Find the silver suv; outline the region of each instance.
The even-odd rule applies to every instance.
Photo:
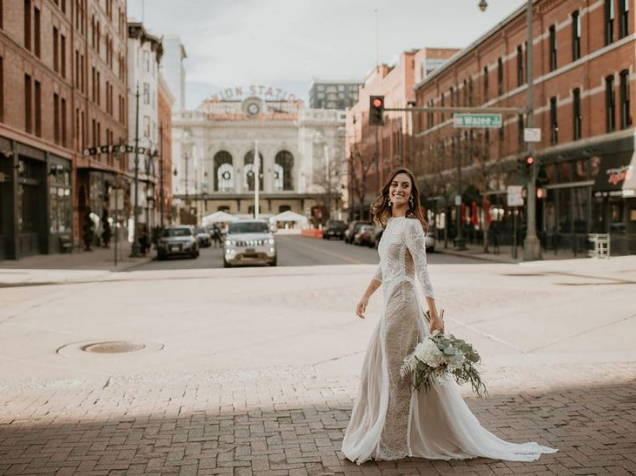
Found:
[[[241,220],[230,224],[225,238],[223,250],[223,261],[224,267],[230,267],[239,264],[261,263],[277,266],[277,250],[275,240],[266,221],[256,220]]]
[[[192,226],[182,225],[184,226],[171,226],[165,227],[161,236],[158,241],[157,246],[158,259],[162,260],[171,255],[186,255],[196,259],[199,255],[199,247]]]

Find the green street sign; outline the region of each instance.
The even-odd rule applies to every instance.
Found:
[[[455,113],[453,116],[453,124],[455,128],[498,128],[502,127],[502,114],[492,113]]]

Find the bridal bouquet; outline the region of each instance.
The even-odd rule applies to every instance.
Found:
[[[486,388],[481,379],[476,367],[481,357],[470,344],[451,335],[448,336],[442,333],[436,333],[426,338],[423,342],[418,343],[413,352],[405,358],[400,372],[403,378],[411,373],[414,388],[418,389],[423,385],[425,390],[429,390],[433,382],[440,377],[448,374],[452,375],[459,384],[470,382],[473,390],[480,396],[485,396]]]

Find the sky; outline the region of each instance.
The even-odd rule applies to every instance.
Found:
[[[128,17],[143,21],[148,30],[159,36],[178,35],[186,48],[186,104],[189,109],[197,107],[202,100],[227,87],[262,84],[282,89],[306,100],[312,78],[357,79],[362,80],[377,62],[394,64],[402,51],[425,47],[465,47],[491,28],[526,1],[522,0],[488,0],[489,7],[484,13],[477,8],[478,0],[128,0]]]

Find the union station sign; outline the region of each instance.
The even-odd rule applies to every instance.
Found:
[[[255,96],[264,99],[283,101],[294,101],[298,99],[297,96],[281,89],[263,85],[252,85],[248,86],[239,86],[226,88],[212,95],[209,99],[213,101],[234,100],[240,100],[249,97],[253,97]]]

